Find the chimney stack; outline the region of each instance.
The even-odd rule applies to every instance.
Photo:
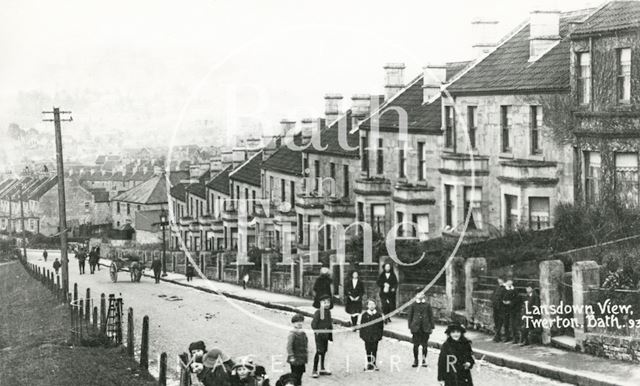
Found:
[[[312,137],[322,129],[324,120],[320,119],[306,118],[301,120],[301,129],[302,145],[305,145],[311,142]]]
[[[474,56],[478,58],[488,53],[497,46],[498,36],[497,38],[498,21],[483,19],[476,19],[472,21],[472,34],[476,37],[476,41],[472,47],[474,51]]]
[[[423,79],[423,103],[427,103],[436,97],[440,96],[441,90],[441,86],[446,80],[446,65],[442,65],[430,64],[423,68],[424,72]]]
[[[385,74],[385,99],[387,100],[404,88],[404,75],[405,63],[388,63],[384,66]]]
[[[353,127],[357,126],[358,124],[370,114],[372,102],[372,97],[368,94],[355,94],[351,97],[352,103],[351,111],[352,123]]]
[[[281,128],[281,136],[284,137],[286,136],[288,132],[294,129],[296,124],[296,121],[294,121],[286,119],[282,119],[280,122]]]
[[[533,10],[530,15],[530,54],[529,61],[535,61],[546,52],[560,40],[559,29],[560,12],[557,10]]]
[[[222,151],[221,155],[222,161],[222,166],[225,170],[228,166],[233,165],[233,154],[231,150],[224,150],[226,151]]]
[[[325,100],[325,121],[328,126],[332,124],[336,120],[337,120],[341,113],[341,102],[344,97],[340,94],[325,94],[324,98]]]

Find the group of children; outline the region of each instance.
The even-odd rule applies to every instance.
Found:
[[[525,318],[534,319],[538,317],[537,315],[527,315],[526,312],[540,306],[540,299],[536,290],[530,284],[526,288],[526,293],[523,298],[514,286],[513,280],[509,279],[505,280],[498,278],[498,286],[494,291],[492,297],[493,313],[495,334],[494,339],[495,342],[508,342],[519,343],[523,345],[529,345],[534,340],[537,333],[536,328],[532,325],[532,320],[526,321]]]

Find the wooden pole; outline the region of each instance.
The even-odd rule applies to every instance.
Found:
[[[85,313],[85,319],[88,323],[90,321],[91,305],[91,301],[90,290],[88,287],[86,290]]]
[[[97,331],[98,327],[98,307],[96,306],[93,307],[92,322],[94,330],[95,331]]]
[[[145,315],[143,319],[142,332],[141,341],[140,364],[140,369],[148,370],[148,360],[149,338],[149,317]]]
[[[127,334],[127,352],[130,357],[134,357],[135,352],[134,347],[134,327],[133,312],[133,308],[129,307],[128,311]]]
[[[100,303],[100,325],[101,333],[104,334],[106,333],[106,311],[107,313],[106,304],[106,298],[104,293],[101,294]]]
[[[166,352],[163,352],[160,356],[159,372],[159,376],[158,381],[159,386],[166,386],[167,361],[167,356]]]

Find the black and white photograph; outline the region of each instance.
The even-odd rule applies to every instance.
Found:
[[[394,0],[188,0],[0,0],[0,386],[341,386],[426,385],[441,386],[550,385],[611,386],[640,385],[640,0]]]

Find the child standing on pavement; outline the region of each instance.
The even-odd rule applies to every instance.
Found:
[[[367,310],[360,316],[360,326],[359,330],[360,338],[365,342],[365,349],[367,356],[367,364],[364,371],[378,370],[376,363],[377,353],[379,341],[382,339],[384,327],[383,316],[377,310],[377,306],[374,300],[371,299],[367,301]]]
[[[288,336],[287,347],[287,361],[290,365],[291,369],[291,374],[295,377],[296,385],[301,385],[302,376],[306,369],[306,364],[308,360],[308,339],[306,334],[302,329],[304,320],[304,316],[300,314],[297,314],[292,317],[291,321],[294,327]]]
[[[331,306],[331,295],[322,295],[319,300],[320,304],[320,309],[316,310],[312,321],[311,326],[315,333],[316,353],[314,357],[314,363],[312,375],[313,378],[318,378],[319,375],[331,375],[331,372],[325,368],[325,359],[328,348],[329,341],[333,340],[332,331],[332,320],[330,308]],[[320,364],[320,370],[318,373],[318,364]]]
[[[408,316],[408,326],[412,334],[413,352],[414,361],[412,367],[427,366],[426,357],[429,338],[434,328],[432,308],[426,300],[424,292],[420,292],[416,295],[415,302],[409,307]],[[419,351],[420,345],[422,348],[422,354],[420,362],[419,360]]]

